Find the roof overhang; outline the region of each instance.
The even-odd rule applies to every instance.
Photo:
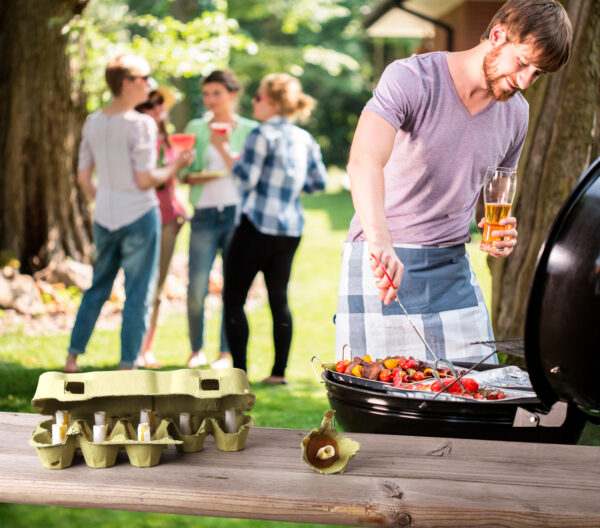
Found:
[[[398,38],[403,37],[432,38],[435,34],[435,22],[465,2],[467,0],[385,0],[384,2],[376,6],[364,20],[364,24],[367,34],[372,37],[389,37]]]

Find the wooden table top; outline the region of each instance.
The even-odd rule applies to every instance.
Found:
[[[63,506],[360,526],[472,527],[600,527],[600,447],[591,447],[348,433],[350,437],[361,443],[361,450],[349,463],[344,474],[320,475],[302,461],[300,443],[308,431],[252,427],[244,451],[223,453],[217,449],[212,437],[207,437],[203,451],[180,455],[174,449],[165,450],[159,466],[141,469],[130,465],[123,450],[116,465],[107,469],[91,469],[78,454],[72,467],[61,470],[48,470],[43,468],[33,447],[27,445],[31,434],[41,417],[33,414],[0,413],[0,502],[54,505]]]

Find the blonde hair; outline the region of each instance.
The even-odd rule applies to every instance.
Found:
[[[130,54],[122,54],[111,59],[105,69],[105,79],[110,90],[114,96],[119,96],[122,91],[122,87],[124,79],[134,77],[134,70],[147,75],[150,71],[150,67],[147,61],[142,57]]]
[[[267,96],[272,99],[280,105],[280,114],[286,117],[298,117],[302,119],[308,118],[316,103],[314,99],[308,95],[302,92],[302,86],[299,80],[291,75],[284,73],[274,73],[266,76],[261,82],[261,87]]]

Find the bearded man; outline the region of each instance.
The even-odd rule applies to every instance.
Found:
[[[458,361],[476,361],[489,352],[486,346],[470,346],[470,342],[493,338],[489,315],[464,246],[470,240],[469,229],[488,166],[516,168],[527,132],[528,104],[519,92],[532,84],[540,75],[555,72],[567,62],[571,52],[572,26],[564,9],[557,0],[508,0],[493,18],[477,46],[466,51],[428,53],[393,62],[386,69],[361,115],[353,139],[348,168],[355,211],[344,247],[336,319],[336,359],[340,359],[344,345],[350,345],[354,356],[412,355],[417,358],[434,359],[414,333],[400,307],[391,303],[396,293],[438,357]],[[500,222],[507,229],[491,233],[505,238],[495,244],[494,256],[507,258],[517,243],[516,217],[509,217]]]

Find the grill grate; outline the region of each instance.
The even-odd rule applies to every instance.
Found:
[[[504,352],[524,359],[524,342],[523,338],[508,338],[510,339],[497,340],[472,342],[471,345],[477,344],[481,344],[492,347],[495,347],[497,351]]]

